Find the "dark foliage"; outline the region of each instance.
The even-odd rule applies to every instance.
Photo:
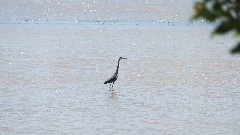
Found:
[[[218,26],[217,26],[213,32],[213,35],[217,35],[224,34],[230,32],[230,31],[235,32],[238,37],[240,36],[240,0],[205,0],[202,2],[196,2],[195,5],[195,13],[193,17],[193,19],[203,18],[209,21],[210,22],[219,22]],[[240,43],[238,43],[231,51],[231,53],[240,53]]]

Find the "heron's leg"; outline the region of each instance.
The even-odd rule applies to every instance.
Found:
[[[112,91],[115,91],[113,89],[113,85],[114,83],[113,81],[112,87]]]

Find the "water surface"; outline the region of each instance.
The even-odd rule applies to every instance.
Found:
[[[211,38],[210,32],[212,27],[204,23],[188,23],[188,17],[192,13],[188,10],[193,2],[177,1],[160,2],[154,1],[141,1],[137,4],[136,1],[126,2],[115,1],[115,7],[109,2],[103,3],[95,1],[96,12],[91,15],[82,13],[87,7],[87,1],[69,1],[50,1],[41,2],[35,1],[0,1],[1,5],[0,15],[1,19],[0,27],[0,134],[142,134],[240,134],[240,94],[239,90],[240,76],[239,70],[240,64],[239,56],[230,55],[228,51],[232,45],[236,43],[236,39],[229,35],[222,37]],[[125,60],[121,60],[118,79],[113,87],[114,91],[109,91],[109,85],[103,85],[104,81],[112,76],[116,69],[117,61],[120,56],[129,58]],[[180,5],[185,5],[184,12],[180,12]],[[152,5],[142,5],[143,8],[137,8],[143,3]],[[59,7],[53,8],[64,3],[63,9]],[[160,5],[173,5],[169,6],[158,6]],[[27,6],[32,8],[23,8]]]

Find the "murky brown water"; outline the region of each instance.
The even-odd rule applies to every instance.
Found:
[[[0,45],[0,130],[0,134],[239,134],[240,108],[239,75],[240,58],[228,54],[227,50],[235,41],[229,37],[209,39],[209,26],[177,24],[174,26],[166,24],[134,26],[130,25],[88,25],[66,24],[0,24]],[[127,60],[122,60],[119,72],[119,77],[114,86],[114,91],[109,91],[109,86],[102,83],[114,73],[119,56],[127,57]]]

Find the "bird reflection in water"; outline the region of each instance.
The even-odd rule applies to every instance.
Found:
[[[115,98],[113,99],[118,98],[118,95],[120,95],[116,92],[112,91],[110,94],[110,98]]]

